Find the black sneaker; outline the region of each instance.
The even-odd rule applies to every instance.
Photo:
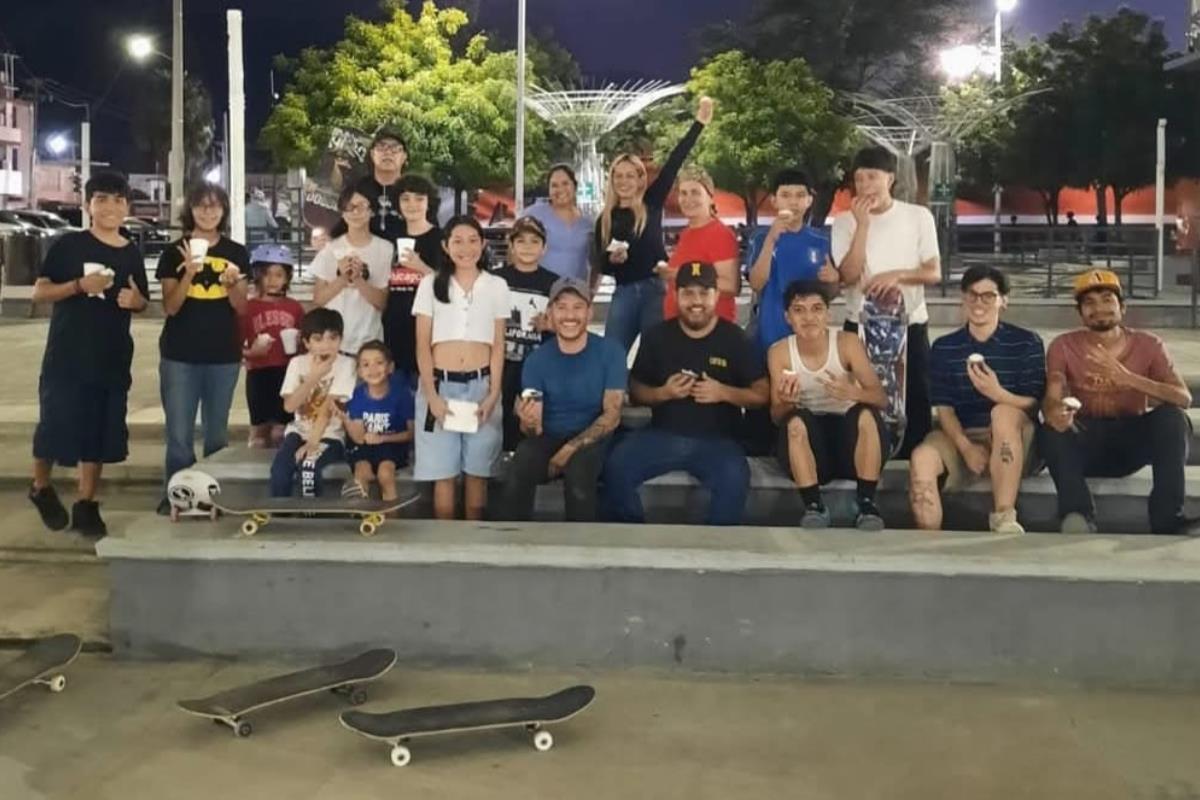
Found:
[[[28,495],[30,500],[36,507],[45,526],[50,530],[57,531],[65,529],[70,521],[67,511],[61,502],[53,486],[48,485],[40,489],[31,488]]]
[[[813,530],[818,530],[828,528],[831,522],[830,514],[822,503],[818,502],[806,504],[804,513],[802,517],[801,524],[804,529]]]
[[[98,539],[107,536],[107,527],[100,516],[98,501],[80,500],[73,505],[72,512],[72,522],[71,527],[86,537]]]
[[[855,521],[855,525],[858,530],[869,531],[880,531],[884,529],[884,522],[877,508],[872,500],[864,499],[859,499],[858,504],[858,513]]]

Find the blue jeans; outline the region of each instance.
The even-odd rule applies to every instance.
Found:
[[[665,290],[662,281],[655,277],[617,286],[613,294],[606,321],[605,337],[619,342],[627,354],[640,333],[663,321],[663,306]]]
[[[160,394],[165,415],[166,447],[164,483],[180,470],[195,464],[194,433],[197,410],[202,412],[203,451],[205,458],[228,445],[228,418],[241,367],[240,363],[205,364],[174,361],[165,358],[160,360]]]
[[[615,522],[644,523],[644,512],[638,489],[647,480],[674,471],[684,471],[696,478],[709,492],[710,503],[706,520],[707,525],[735,525],[741,522],[749,490],[750,472],[743,448],[731,439],[684,436],[653,428],[644,428],[631,433],[616,444],[604,468],[603,477],[605,507]]]
[[[321,495],[322,474],[326,466],[345,460],[344,444],[338,439],[322,439],[320,451],[315,458],[307,455],[300,463],[296,459],[296,453],[306,440],[298,433],[293,432],[286,435],[272,462],[270,472],[270,489],[272,497],[289,497],[293,495],[294,484],[298,478],[301,497],[317,497]]]

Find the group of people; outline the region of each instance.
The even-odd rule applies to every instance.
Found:
[[[228,415],[241,366],[245,366],[252,446],[277,447],[269,476],[272,495],[320,494],[323,467],[345,459],[358,486],[395,498],[397,471],[411,462],[414,479],[432,483],[435,517],[482,519],[503,452],[512,453],[495,507],[504,519],[529,519],[538,485],[561,477],[569,521],[643,521],[640,486],[660,474],[685,470],[709,491],[708,524],[741,523],[751,483],[745,441],[749,417],[770,418],[778,461],[801,495],[806,529],[832,524],[820,487],[837,478],[856,481],[856,527],[876,531],[886,525],[874,499],[884,464],[892,457],[909,458],[911,513],[921,529],[942,526],[941,495],[988,473],[993,491],[992,531],[1020,533],[1015,506],[1022,478],[1044,460],[1057,486],[1063,531],[1096,530],[1095,509],[1084,478],[1155,468],[1150,521],[1155,533],[1184,533],[1183,499],[1190,397],[1159,338],[1123,326],[1124,296],[1117,276],[1101,270],[1082,274],[1074,290],[1084,327],[1054,340],[1047,355],[1038,334],[1001,321],[1010,287],[1002,271],[975,266],[962,277],[964,326],[930,345],[924,287],[942,280],[937,234],[928,209],[892,198],[896,159],[882,148],[863,149],[854,160],[852,208],[835,218],[831,238],[808,224],[815,190],[802,170],[784,169],[773,182],[776,220],[752,240],[745,274],[759,301],[751,334],[737,326],[737,301],[743,276],[736,237],[716,216],[714,185],[705,172],[684,162],[713,116],[712,101],[701,99],[694,123],[652,182],[639,158],[625,154],[612,162],[604,208],[595,220],[578,210],[574,171],[560,164],[548,174],[549,202],[537,204],[509,229],[507,265],[491,271],[481,224],[467,215],[437,225],[432,182],[404,171],[408,152],[402,136],[384,129],[370,147],[372,171],[339,196],[340,224],[312,263],[314,308],[307,312],[287,294],[296,264],[288,248],[264,243],[250,252],[227,236],[229,201],[220,187],[204,184],[189,194],[183,213],[184,238],[165,251],[156,268],[167,316],[160,340],[160,387],[166,419],[165,479],[194,462],[194,423],[200,411],[205,456],[228,445]],[[120,176],[104,173],[85,187],[92,230],[61,237],[45,259],[33,299],[55,304],[41,376],[32,499],[47,526],[104,535],[95,492],[102,465],[126,456],[125,402],[130,383],[130,316],[147,306],[146,275],[136,248],[120,236],[129,189]],[[865,301],[893,297],[903,310],[908,337],[903,432],[885,413],[890,399],[858,331]],[[50,484],[51,467],[79,463],[79,497],[69,515]],[[687,224],[670,254],[662,241],[662,209],[673,187]],[[589,332],[595,287],[603,274],[616,280],[603,336]],[[626,432],[620,425],[625,402],[651,408],[649,425]],[[831,301],[844,289],[849,317],[841,328],[832,327]]]

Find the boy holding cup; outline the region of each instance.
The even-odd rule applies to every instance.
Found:
[[[430,220],[430,210],[436,202],[436,189],[429,180],[419,175],[411,174],[402,177],[397,184],[399,209],[405,224],[406,235],[396,240],[396,256],[388,282],[388,295],[382,317],[384,340],[393,356],[396,372],[402,379],[414,387],[417,374],[415,324],[412,308],[418,285],[423,277],[436,269],[442,257],[442,231]]]

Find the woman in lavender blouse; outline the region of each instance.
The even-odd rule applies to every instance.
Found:
[[[550,168],[547,179],[549,202],[539,202],[524,212],[537,219],[545,226],[547,233],[546,251],[541,265],[561,276],[578,278],[587,281],[590,273],[589,258],[594,219],[581,211],[576,203],[577,181],[575,173],[571,167],[565,164],[558,164]]]

